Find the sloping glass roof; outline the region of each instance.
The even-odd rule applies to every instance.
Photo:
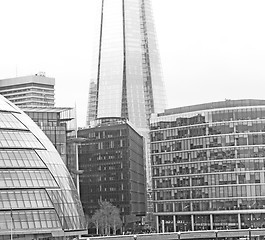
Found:
[[[64,236],[71,232],[71,235],[84,232],[86,227],[84,215],[81,203],[77,192],[71,177],[59,154],[50,141],[34,122],[24,113],[3,97],[0,95],[0,240],[11,232],[18,237],[21,235],[33,238],[44,236],[47,237]]]

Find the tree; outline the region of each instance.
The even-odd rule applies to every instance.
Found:
[[[101,214],[100,210],[97,210],[93,216],[92,216],[91,220],[94,225],[95,225],[96,229],[96,233],[98,236],[99,232],[99,228],[101,224],[102,226],[101,220],[102,222],[101,218]]]
[[[99,234],[99,229],[103,235],[110,235],[111,228],[113,230],[113,234],[115,235],[117,230],[121,228],[122,224],[122,222],[120,216],[120,212],[118,208],[107,201],[100,201],[99,204],[99,208],[92,217],[92,221],[94,224],[97,230],[97,234]]]
[[[120,212],[118,208],[114,207],[112,210],[111,219],[111,226],[113,230],[113,234],[116,235],[116,232],[118,228],[119,230],[122,226],[122,222],[120,216]]]

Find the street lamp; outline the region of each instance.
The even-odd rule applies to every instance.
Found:
[[[249,230],[249,240],[251,240],[251,228],[247,229]]]
[[[69,168],[69,172],[75,176],[76,178],[76,186],[78,194],[79,196],[80,194],[80,188],[79,184],[80,180],[80,175],[83,174],[84,170],[80,170],[79,167],[79,159],[78,146],[79,146],[88,139],[81,137],[77,137],[77,133],[76,132],[76,136],[72,138],[67,139],[67,143],[74,144],[73,146],[75,147],[75,169],[73,169]],[[68,163],[67,164],[68,166]]]

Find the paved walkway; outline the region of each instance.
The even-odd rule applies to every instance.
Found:
[[[190,239],[200,239],[198,240],[206,239],[214,239],[229,237],[239,237],[244,239],[248,239],[250,235],[253,239],[258,239],[253,237],[264,236],[265,236],[265,230],[264,228],[260,229],[244,229],[238,230],[240,229],[234,230],[219,230],[215,231],[211,230],[207,231],[197,231],[183,232],[177,233],[179,232],[169,233],[160,233],[146,234],[124,235],[113,236],[97,237],[90,237],[87,239],[92,240],[167,240]]]

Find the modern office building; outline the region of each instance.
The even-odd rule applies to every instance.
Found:
[[[136,132],[125,119],[117,118],[99,119],[89,128],[78,130],[78,139],[80,139],[79,148],[79,168],[83,173],[80,177],[80,197],[84,208],[85,214],[91,217],[99,207],[99,200],[108,201],[120,209],[124,224],[129,222],[139,220],[146,214],[145,203],[145,176],[144,165],[143,142],[143,137]]]
[[[265,100],[227,100],[220,102],[216,102],[165,110],[164,112],[153,116],[151,120],[151,146],[155,215],[158,231],[177,231],[200,230],[237,229],[260,228],[265,227]]]
[[[75,109],[71,108],[53,107],[21,107],[21,111],[22,110],[37,124],[50,140],[54,145],[66,165],[67,165],[67,139],[75,137],[76,131],[76,124]]]
[[[58,153],[52,144],[46,136],[29,117],[18,108],[0,95],[0,239],[20,239],[45,239],[73,237],[86,232],[86,228],[82,206],[77,192],[70,175]]]
[[[54,96],[54,91],[55,79],[53,78],[46,77],[44,73],[40,72],[40,73],[33,75],[29,76],[12,78],[6,79],[0,79],[0,94],[15,104],[20,107],[23,106],[28,106],[32,107],[41,106],[41,107],[46,106],[53,107],[55,103]]]

